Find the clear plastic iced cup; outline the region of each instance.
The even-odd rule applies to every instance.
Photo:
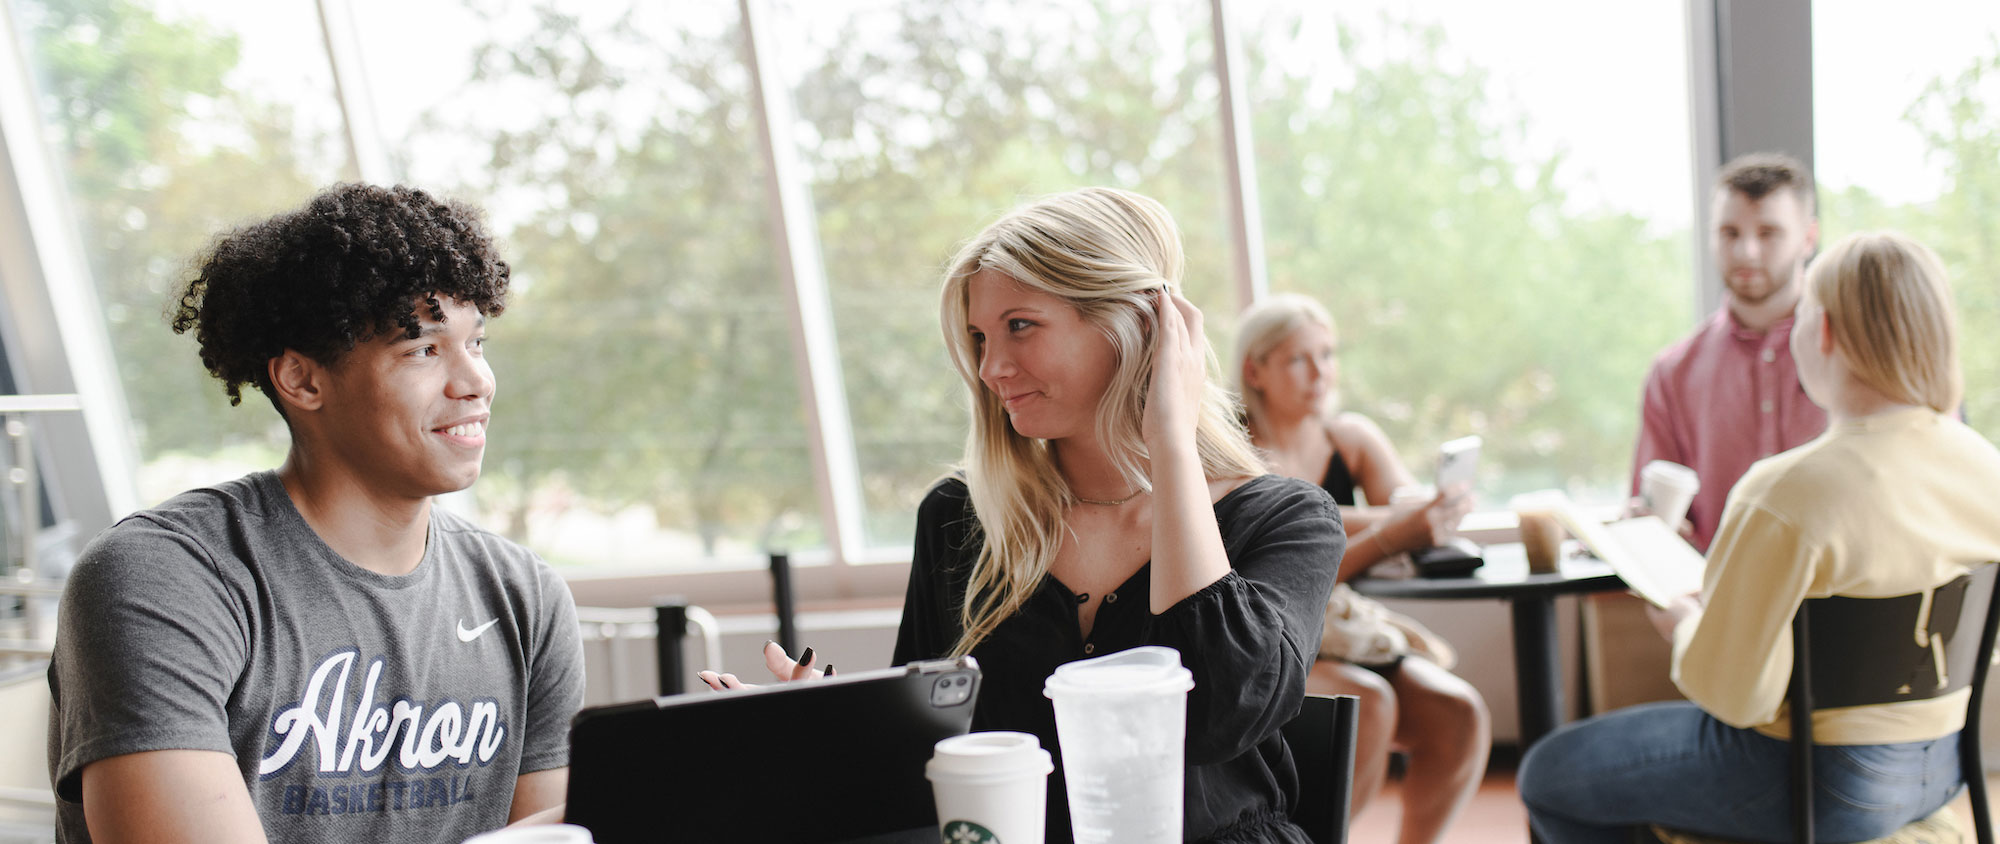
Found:
[[[1652,460],[1641,469],[1640,497],[1647,511],[1663,520],[1670,529],[1678,529],[1700,487],[1697,474],[1686,466],[1662,460]]]
[[[1050,754],[1040,746],[1039,738],[1030,733],[996,731],[971,733],[942,740],[935,745],[934,756],[926,765],[926,776],[932,783],[942,843],[953,844],[966,841],[995,842],[999,844],[1043,844],[1046,819],[1047,778],[1054,768]]]
[[[1530,573],[1537,574],[1554,573],[1560,570],[1561,546],[1566,534],[1560,518],[1561,510],[1568,505],[1566,497],[1553,489],[1514,496],[1509,505],[1518,517],[1520,541],[1524,547]]]
[[[1177,651],[1169,647],[1147,646],[1059,666],[1045,683],[1045,694],[1053,701],[1062,753],[1072,829],[1077,844],[1151,844],[1182,841],[1184,761],[1183,749],[1186,727],[1186,697],[1194,684]]]
[[[466,840],[463,844],[593,844],[593,834],[585,827],[569,824],[511,827],[478,835]]]

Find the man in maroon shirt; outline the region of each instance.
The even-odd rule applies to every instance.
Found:
[[[1805,443],[1825,430],[1826,414],[1808,399],[1797,377],[1788,344],[1795,306],[1800,297],[1804,266],[1819,239],[1812,178],[1803,163],[1782,154],[1756,153],[1730,161],[1719,174],[1713,201],[1711,243],[1726,289],[1725,304],[1686,337],[1666,348],[1655,359],[1645,384],[1632,484],[1636,495],[1642,467],[1656,458],[1688,466],[1697,473],[1701,487],[1688,512],[1694,546],[1706,551],[1718,524],[1729,490],[1754,461]]]

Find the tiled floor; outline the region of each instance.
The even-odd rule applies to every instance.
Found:
[[[1526,812],[1515,789],[1513,771],[1495,770],[1489,773],[1470,805],[1447,833],[1444,840],[1448,844],[1524,844],[1528,841]],[[1394,844],[1401,803],[1396,793],[1398,783],[1390,782],[1356,819],[1350,828],[1349,841],[1355,844]],[[1967,832],[1972,828],[1969,801],[1962,794],[1953,804]],[[1988,776],[1988,793],[2000,797],[2000,775]]]

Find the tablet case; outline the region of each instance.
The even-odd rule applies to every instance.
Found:
[[[936,813],[924,769],[936,741],[968,731],[980,681],[976,660],[968,656],[815,680],[718,693],[713,690],[582,710],[573,721],[566,821],[589,828],[598,844],[654,844],[658,842],[838,842],[927,828],[935,841]]]

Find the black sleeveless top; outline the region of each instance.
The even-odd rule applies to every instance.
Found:
[[[1356,483],[1340,452],[1334,451],[1320,485],[1334,500],[1340,506],[1356,506]]]

